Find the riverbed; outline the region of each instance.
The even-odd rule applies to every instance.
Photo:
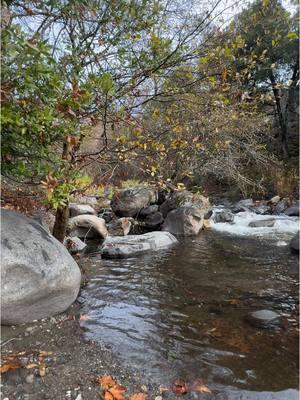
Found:
[[[86,337],[104,344],[115,352],[122,361],[150,376],[158,384],[169,385],[179,377],[190,383],[198,379],[205,381],[211,390],[225,392],[232,390],[258,392],[274,392],[298,388],[298,333],[297,329],[298,287],[298,257],[291,254],[288,244],[297,227],[298,219],[279,219],[274,229],[264,228],[247,233],[228,224],[218,224],[209,230],[202,231],[198,238],[181,240],[178,244],[170,249],[138,257],[121,260],[102,260],[96,248],[91,248],[89,256],[84,260],[92,269],[92,277],[80,296],[84,314],[88,316],[88,320],[82,322]],[[281,325],[271,329],[262,329],[250,324],[247,318],[250,312],[264,309],[274,311],[281,315]]]

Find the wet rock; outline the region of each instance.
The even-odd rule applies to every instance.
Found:
[[[297,232],[297,233],[292,239],[289,246],[292,253],[297,254],[299,254],[299,236],[300,232]]]
[[[157,212],[147,216],[144,221],[144,225],[147,230],[155,230],[157,229],[163,224],[164,220],[163,216],[161,212]]]
[[[278,215],[283,213],[288,206],[287,201],[284,199],[282,199],[275,207],[273,211],[273,214]]]
[[[257,214],[262,215],[267,215],[272,213],[272,208],[270,206],[266,205],[259,205],[261,206],[254,207],[250,210]]]
[[[247,319],[249,323],[255,327],[263,328],[267,329],[268,328],[273,328],[279,326],[281,319],[281,318],[280,314],[270,310],[257,310],[259,311],[252,312],[248,314]]]
[[[125,258],[134,256],[140,254],[146,253],[151,251],[155,251],[167,248],[173,244],[177,243],[177,239],[171,234],[167,232],[151,232],[141,235],[132,235],[125,237],[107,237],[101,249],[101,254],[103,258]]]
[[[147,207],[151,204],[154,204],[157,200],[157,191],[152,188],[136,188],[130,189],[121,190],[115,193],[111,201],[111,206],[113,211],[117,216],[122,217],[133,217],[139,214],[142,209]]]
[[[209,210],[205,213],[203,217],[205,219],[203,220],[207,220],[210,219],[213,214],[213,210],[211,209]]]
[[[95,215],[96,213],[96,211],[94,209],[94,208],[87,204],[82,204],[70,203],[69,206],[70,217],[74,217],[80,215]]]
[[[231,206],[231,211],[236,214],[236,213],[248,211],[253,207],[254,207],[254,203],[252,199],[243,199],[245,200],[241,200],[238,202],[232,207]]]
[[[113,220],[114,216],[113,212],[111,208],[104,208],[102,209],[101,209],[98,215],[99,218],[103,218],[107,224],[111,222]]]
[[[296,203],[287,208],[284,212],[285,215],[290,216],[299,216],[299,203]]]
[[[79,253],[84,251],[87,246],[80,238],[75,236],[76,237],[66,237],[64,241],[64,244],[71,254]]]
[[[203,226],[203,213],[198,208],[194,207],[181,207],[176,209],[169,212],[163,225],[161,230],[169,232],[175,235],[186,236],[193,236],[198,235]]]
[[[214,214],[212,218],[215,223],[232,223],[234,220],[234,216],[230,211],[226,210],[221,210],[223,211],[218,211],[214,212]]]
[[[273,218],[269,218],[271,219],[259,220],[255,221],[251,221],[248,225],[250,227],[256,228],[269,227],[273,227],[275,223],[275,219]]]
[[[79,215],[77,216],[69,219],[68,224],[68,229],[67,227],[68,232],[72,232],[74,229],[79,228],[85,228],[89,229],[93,228],[101,238],[105,238],[108,234],[106,226],[105,220],[94,215]],[[81,238],[83,236],[81,235],[76,235]],[[73,237],[75,235],[69,235]]]
[[[66,310],[77,297],[81,279],[81,274],[78,266],[65,247],[35,221],[13,211],[2,209],[1,214],[1,247],[2,251],[1,276],[1,323],[5,325],[19,324],[48,317]]]
[[[138,215],[139,218],[145,218],[157,212],[159,207],[157,206],[159,205],[155,204],[142,209]]]
[[[108,232],[110,236],[124,236],[128,235],[131,229],[132,223],[132,218],[123,217],[116,220],[112,221],[108,224]]]

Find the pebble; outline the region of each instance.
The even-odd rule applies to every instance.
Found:
[[[34,380],[35,377],[34,374],[30,374],[26,376],[25,380],[28,384],[32,384]]]
[[[156,395],[155,400],[162,400],[163,399],[162,396],[157,396]]]

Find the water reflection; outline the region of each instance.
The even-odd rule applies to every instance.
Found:
[[[95,256],[89,259],[95,265],[93,278],[82,294],[84,301],[84,311],[91,319],[83,322],[88,336],[113,347],[123,360],[150,374],[157,382],[166,384],[179,376],[189,379],[201,377],[208,380],[210,387],[236,387],[251,390],[279,390],[298,387],[298,343],[293,322],[297,300],[298,261],[296,256],[291,256],[287,247],[277,247],[274,240],[226,236],[213,232],[204,232],[196,240],[183,242],[171,250],[126,260],[101,260]],[[274,331],[254,329],[244,320],[248,312],[264,308],[273,310],[285,315],[286,326]]]

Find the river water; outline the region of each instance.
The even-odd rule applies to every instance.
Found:
[[[181,240],[171,249],[134,258],[119,260],[102,260],[97,252],[93,252],[85,261],[92,267],[93,275],[91,280],[81,293],[83,311],[90,319],[82,322],[87,337],[100,342],[113,349],[122,361],[142,371],[159,384],[168,385],[179,377],[190,382],[200,378],[204,380],[211,390],[239,393],[255,393],[253,399],[260,398],[258,393],[275,392],[298,388],[298,336],[296,319],[298,299],[298,256],[291,254],[288,245],[290,238],[299,228],[298,218],[278,217],[274,228],[247,228],[248,222],[253,217],[247,213],[241,213],[235,217],[235,224],[214,224],[211,229],[203,231],[197,238]],[[262,329],[252,326],[246,319],[248,313],[263,309],[273,310],[282,315],[282,325],[276,329]],[[287,391],[277,398],[297,398],[296,392]]]

